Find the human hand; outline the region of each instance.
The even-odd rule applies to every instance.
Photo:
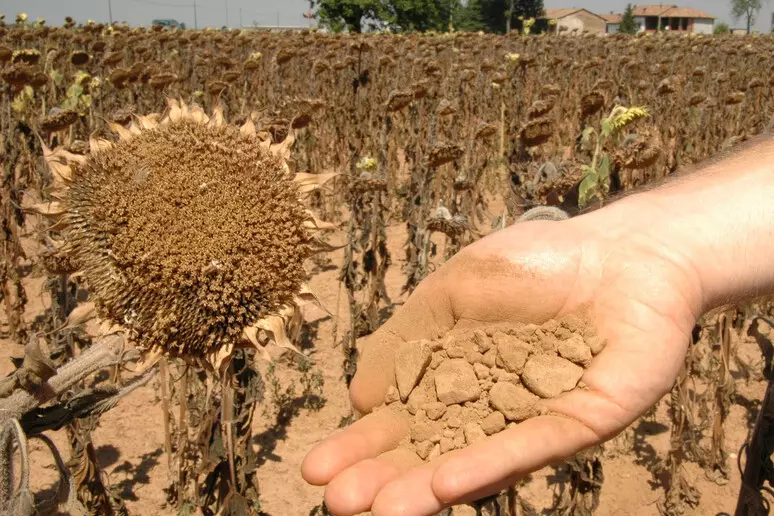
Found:
[[[640,204],[635,211],[624,204],[607,208],[604,215],[594,213],[562,222],[534,222],[518,224],[469,246],[423,282],[403,306],[380,330],[362,342],[362,358],[350,389],[354,408],[365,413],[382,403],[388,387],[394,383],[394,351],[400,341],[437,338],[456,327],[474,327],[506,322],[540,323],[570,313],[586,312],[606,342],[606,348],[596,357],[581,379],[588,389],[577,389],[543,403],[556,414],[530,419],[478,443],[425,464],[408,451],[394,450],[409,427],[389,410],[370,414],[316,446],[307,456],[301,470],[308,483],[326,486],[326,506],[336,515],[356,514],[371,509],[374,515],[430,515],[452,504],[471,501],[499,491],[530,472],[568,457],[582,449],[613,437],[655,404],[671,388],[682,365],[691,330],[702,309],[701,285],[691,262],[645,229],[663,215]],[[647,221],[641,227],[632,221]]]

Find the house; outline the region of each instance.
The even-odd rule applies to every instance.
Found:
[[[605,15],[600,16],[605,20],[606,24],[606,33],[616,33],[619,31],[619,27],[622,20],[622,14],[617,14],[612,13]]]
[[[573,34],[581,34],[585,33],[600,34],[604,34],[606,30],[606,22],[602,17],[583,8],[565,8],[561,9],[546,9],[541,19],[549,21],[549,30],[552,32],[561,32]]]
[[[634,7],[633,14],[636,22],[640,27],[639,32],[655,32],[660,30],[701,34],[713,34],[715,17],[698,9],[690,8],[684,8],[673,5],[645,5]]]

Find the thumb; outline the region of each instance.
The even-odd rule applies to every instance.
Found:
[[[362,413],[367,413],[383,402],[389,387],[395,384],[394,358],[396,350],[401,343],[416,340],[438,338],[453,328],[455,322],[443,278],[447,274],[440,269],[424,280],[410,296],[403,306],[397,309],[394,315],[376,332],[358,341],[357,345],[360,356],[356,373],[351,383],[350,395],[354,408]]]

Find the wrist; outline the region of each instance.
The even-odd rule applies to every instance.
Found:
[[[614,213],[616,219],[623,221],[623,231],[617,238],[645,247],[673,263],[695,282],[694,294],[702,311],[769,293],[774,289],[774,202],[774,169],[759,158],[751,161],[743,156],[713,165],[694,176],[678,179],[660,188],[631,196],[600,211]]]

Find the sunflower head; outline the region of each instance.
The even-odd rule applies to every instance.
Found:
[[[219,109],[210,118],[200,109],[171,100],[167,116],[140,117],[128,129],[115,123],[112,127],[120,135],[116,144],[92,140],[90,156],[68,162],[69,170],[60,166],[59,177],[67,183],[66,196],[68,239],[77,263],[81,266],[100,316],[128,329],[137,347],[211,364],[229,353],[247,334],[253,342],[258,328],[276,333],[277,321],[266,324],[267,318],[281,317],[304,292],[304,261],[315,249],[311,231],[323,226],[305,209],[301,195],[323,181],[291,172],[286,161],[292,136],[280,146],[259,138],[251,121],[240,128],[226,124]],[[54,153],[49,153],[49,166],[57,164]]]

